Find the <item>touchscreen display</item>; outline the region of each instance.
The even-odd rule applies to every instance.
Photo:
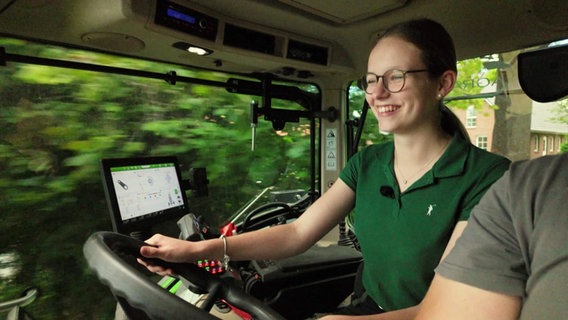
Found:
[[[111,168],[111,175],[116,192],[116,196],[122,221],[124,222],[141,217],[148,214],[158,214],[168,209],[184,205],[181,194],[181,188],[178,180],[174,163],[161,163],[154,164],[126,166]]]
[[[101,160],[101,166],[106,195],[111,215],[114,231],[123,233],[137,231],[141,229],[150,227],[152,223],[157,223],[163,220],[180,216],[187,213],[188,204],[182,185],[178,163],[176,157],[154,157],[152,158],[139,158],[105,159]]]

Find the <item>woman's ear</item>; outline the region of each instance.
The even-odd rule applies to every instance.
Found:
[[[438,92],[439,96],[444,97],[450,93],[453,89],[454,88],[457,77],[456,71],[448,70],[441,75],[439,79],[439,83]]]

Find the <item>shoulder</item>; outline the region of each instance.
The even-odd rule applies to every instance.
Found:
[[[504,171],[508,169],[511,163],[509,159],[501,155],[479,148],[473,144],[469,143],[468,150],[468,166],[472,167],[483,168],[496,168],[499,170]]]
[[[386,162],[391,159],[394,150],[394,146],[393,142],[385,142],[385,143],[369,145],[365,147],[356,153],[352,158],[358,159],[363,161],[370,160],[382,160],[382,162]]]
[[[534,190],[542,190],[544,194],[550,193],[543,190],[552,190],[568,186],[568,153],[563,154],[544,156],[530,160],[517,161],[512,163],[509,170],[506,175],[509,186],[516,188],[518,192],[524,191],[527,195],[534,196],[535,194]]]
[[[505,162],[510,165],[511,161],[507,158],[494,152],[479,148],[472,143],[464,140],[461,140],[458,142],[465,146],[466,146],[469,157],[472,157],[476,159],[483,159],[490,162],[494,162],[501,163]]]
[[[385,143],[367,146],[351,157],[344,168],[340,171],[339,178],[342,180],[353,190],[355,190],[360,177],[365,176],[367,172],[376,170],[379,167],[386,165],[392,160],[393,148],[392,142]]]
[[[391,141],[387,141],[389,142],[385,142],[377,144],[372,144],[367,146],[362,149],[359,153],[377,153],[385,151],[393,150],[394,148],[394,143]]]
[[[511,164],[511,172],[517,175],[522,173],[525,174],[535,175],[536,174],[541,175],[547,172],[559,173],[568,171],[568,153],[563,153],[563,154],[544,156],[530,160],[517,161]]]
[[[372,145],[367,146],[359,151],[348,160],[347,164],[340,173],[340,177],[346,180],[348,176],[354,177],[371,168],[374,168],[378,166],[383,166],[391,162],[394,148],[392,141],[380,144]]]
[[[467,141],[455,135],[446,153],[446,154],[440,162],[439,167],[439,176],[471,176],[474,180],[483,179],[488,174],[497,176],[501,176],[508,168],[510,164],[510,160],[502,156],[479,148]]]

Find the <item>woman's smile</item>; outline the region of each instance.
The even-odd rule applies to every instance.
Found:
[[[402,107],[399,105],[382,105],[377,107],[376,108],[378,113],[381,114],[391,113],[396,111],[400,109]]]

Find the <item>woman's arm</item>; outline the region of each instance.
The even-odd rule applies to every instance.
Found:
[[[258,230],[225,238],[227,245],[227,253],[232,260],[280,259],[298,254],[306,250],[312,246],[344,218],[354,206],[355,194],[342,180],[338,181],[297,219],[291,223]],[[150,246],[141,247],[140,254],[148,258],[158,258],[172,262],[191,262],[201,259],[222,259],[224,252],[224,244],[222,239],[213,239],[196,242],[185,241],[160,235],[155,235],[146,241]],[[153,272],[169,273],[162,268],[138,261]]]

